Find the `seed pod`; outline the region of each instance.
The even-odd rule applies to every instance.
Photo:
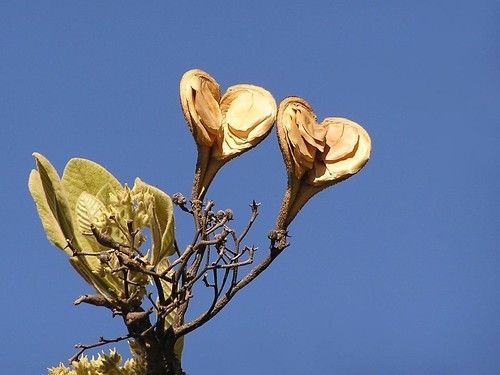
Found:
[[[288,176],[288,188],[276,225],[281,228],[286,228],[306,202],[315,194],[327,187],[342,181],[355,174],[364,166],[370,157],[371,147],[371,141],[367,132],[358,124],[348,119],[333,117],[327,118],[318,124],[311,106],[304,99],[297,97],[287,97],[280,103],[277,118],[277,131],[279,144],[283,155]]]
[[[180,82],[180,96],[182,109],[189,128],[192,133],[198,148],[197,172],[193,186],[193,198],[202,198],[218,170],[228,161],[254,147],[269,133],[275,120],[276,112],[276,102],[268,91],[260,87],[247,84],[242,84],[229,87],[225,94],[221,96],[218,83],[207,73],[198,69],[193,69],[184,74]]]

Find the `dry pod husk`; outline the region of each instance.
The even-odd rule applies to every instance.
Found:
[[[280,146],[288,173],[288,187],[277,222],[277,228],[286,228],[303,206],[313,195],[327,187],[344,180],[358,172],[366,163],[369,159],[371,150],[371,141],[369,135],[359,124],[344,118],[332,117],[326,118],[318,124],[313,109],[304,99],[297,97],[287,97],[279,104],[277,119],[277,133]]]
[[[229,87],[225,93],[221,95],[218,83],[207,73],[198,69],[194,69],[185,73],[180,82],[180,96],[182,109],[190,130],[197,144],[198,150],[197,170],[193,187],[193,198],[202,199],[210,183],[218,170],[228,161],[254,147],[270,132],[276,116],[276,103],[272,95],[266,90],[258,86],[247,84],[241,84]]]

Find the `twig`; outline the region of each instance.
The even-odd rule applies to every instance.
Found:
[[[275,230],[270,233],[271,244],[269,254],[242,279],[233,286],[217,302],[215,306],[191,321],[180,326],[175,329],[176,337],[180,337],[192,331],[205,323],[216,315],[231,299],[236,293],[247,285],[263,272],[285,248],[289,246],[286,240],[287,234],[285,230]]]
[[[97,294],[93,295],[85,294],[78,298],[74,301],[74,305],[80,305],[81,303],[85,303],[90,304],[95,306],[99,306],[106,307],[110,309],[113,309],[114,307],[106,298],[101,295]]]
[[[261,203],[257,203],[256,204],[255,199],[250,206],[251,208],[252,214],[250,219],[245,228],[241,234],[238,239],[238,243],[242,243],[241,242],[245,237],[249,231],[256,219],[258,215],[258,209]]]
[[[102,346],[110,343],[114,343],[129,339],[132,336],[129,334],[126,335],[117,337],[118,338],[111,339],[107,339],[103,337],[100,337],[99,341],[97,343],[91,344],[76,344],[74,348],[81,349],[71,357],[68,360],[70,364],[75,361],[79,360],[80,355],[82,355],[84,351],[89,349]]]

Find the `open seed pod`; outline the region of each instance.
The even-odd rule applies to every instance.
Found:
[[[313,195],[327,187],[344,180],[358,172],[366,163],[370,157],[371,143],[369,135],[359,124],[344,118],[328,117],[318,124],[311,106],[304,99],[297,97],[287,97],[279,104],[277,119],[277,131],[279,143],[284,159],[288,175],[288,187],[277,222],[277,227],[285,229],[303,206]]]
[[[184,115],[198,147],[198,156],[197,169],[193,191],[193,198],[202,199],[210,183],[218,170],[228,161],[254,147],[270,132],[276,116],[276,103],[272,95],[266,90],[258,86],[243,84],[232,86],[221,96],[218,83],[207,73],[198,69],[194,69],[185,73],[180,82],[180,94],[181,104]]]

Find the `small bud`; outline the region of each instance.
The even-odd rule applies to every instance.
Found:
[[[278,234],[276,230],[271,230],[268,234],[268,238],[273,241],[277,239],[278,238]]]
[[[222,221],[225,217],[226,215],[225,211],[221,210],[219,210],[215,215],[215,216],[218,221]]]
[[[226,209],[225,211],[225,215],[228,221],[233,219],[233,211],[230,209]]]
[[[268,237],[271,241],[271,243],[272,247],[277,249],[281,251],[289,245],[287,241],[288,233],[286,230],[280,229],[278,230],[271,230],[268,235]]]
[[[106,253],[102,253],[98,255],[100,256],[98,257],[100,262],[104,264],[110,261],[111,257],[110,254]]]
[[[179,192],[175,193],[174,193],[171,198],[173,203],[177,205],[185,205],[187,202],[186,198]]]
[[[250,204],[251,209],[256,211],[261,204],[262,203],[258,203],[254,200],[253,199],[251,206]]]

